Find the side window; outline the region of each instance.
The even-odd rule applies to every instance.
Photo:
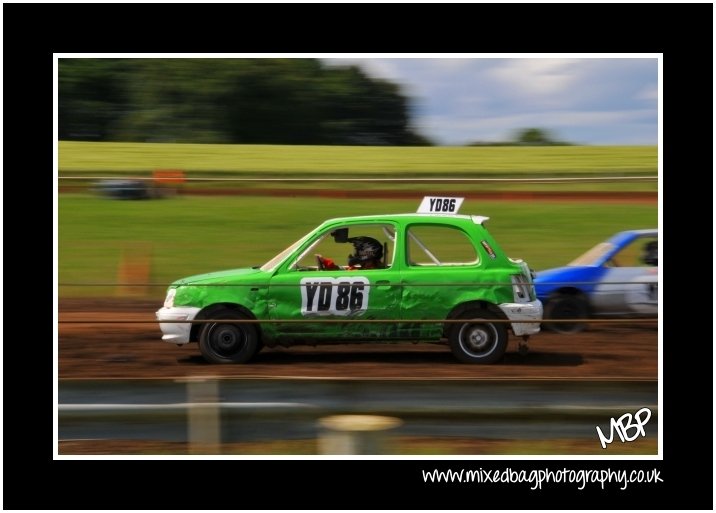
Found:
[[[300,271],[313,270],[318,270],[316,254],[324,259],[341,269],[352,270],[386,269],[392,267],[395,253],[395,228],[389,224],[367,224],[355,225],[351,224],[341,227],[335,227],[322,234],[298,259],[292,268]]]
[[[406,241],[408,265],[413,266],[425,267],[471,265],[477,263],[478,257],[475,248],[465,233],[456,228],[443,225],[413,225],[408,228]]]
[[[652,267],[658,265],[658,239],[655,237],[642,237],[635,240],[616,254],[612,259],[611,265],[621,267]]]

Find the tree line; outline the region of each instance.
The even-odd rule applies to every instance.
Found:
[[[259,144],[422,145],[433,144],[411,125],[409,100],[396,83],[371,77],[355,66],[329,66],[316,59],[189,59],[153,58],[127,59],[65,58],[58,61],[58,127],[60,140]]]
[[[491,142],[476,141],[468,144],[467,146],[569,146],[575,144],[573,143],[557,139],[549,130],[541,128],[523,128],[514,131],[510,140],[497,142],[489,141]]]

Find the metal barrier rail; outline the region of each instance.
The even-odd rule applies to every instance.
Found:
[[[92,320],[80,319],[78,320],[58,320],[58,324],[152,324],[161,323],[204,324],[217,322],[237,324],[290,323],[325,323],[329,324],[340,323],[366,323],[370,324],[397,323],[422,324],[456,324],[468,322],[472,319],[396,319],[260,319],[212,319],[190,320],[131,320],[127,319],[107,320]],[[498,319],[478,319],[485,322],[504,323],[589,323],[599,324],[620,323],[650,323],[657,322],[659,318],[654,317],[650,318],[602,319],[546,319],[520,320]]]
[[[641,176],[563,177],[513,178],[451,178],[447,177],[435,178],[386,178],[382,177],[364,178],[339,178],[328,176],[324,177],[287,177],[283,178],[259,177],[184,177],[182,181],[209,182],[317,182],[358,182],[415,183],[542,183],[601,182],[658,181],[658,176]],[[58,180],[110,180],[119,179],[156,181],[156,177],[123,175],[117,176],[58,176]]]
[[[476,287],[481,286],[512,286],[516,285],[527,286],[536,286],[535,284],[525,283],[503,282],[477,282],[461,283],[457,282],[443,283],[399,283],[390,283],[380,286],[413,287],[438,286],[445,287],[468,286]],[[199,287],[280,287],[313,286],[316,284],[304,284],[274,283],[269,284],[265,283],[256,283],[196,284],[192,283],[176,285],[177,288],[186,286]],[[105,282],[96,283],[78,282],[66,282],[62,283],[58,283],[58,286],[84,286],[91,287],[95,286],[102,287],[116,286],[133,287],[168,287],[174,285],[173,283],[168,284],[150,283],[127,283]],[[629,281],[573,282],[542,282],[538,286],[547,285],[632,285],[639,284],[652,285],[656,282],[650,281]],[[320,271],[330,274],[330,271]],[[316,276],[317,281],[321,276]]]
[[[400,419],[402,423],[394,432],[400,436],[458,436],[520,440],[561,437],[566,438],[593,438],[598,447],[595,426],[608,426],[610,419],[647,407],[652,414],[648,429],[651,437],[658,431],[658,384],[655,380],[599,381],[570,382],[567,388],[562,380],[500,382],[468,381],[322,380],[232,380],[207,377],[165,382],[85,382],[59,381],[58,434],[60,439],[150,439],[195,442],[200,445],[207,442],[219,443],[315,438],[320,435],[319,421],[329,415],[382,415]],[[98,397],[116,401],[100,403],[81,402]],[[210,434],[202,440],[202,423]]]

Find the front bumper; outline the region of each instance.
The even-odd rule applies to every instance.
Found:
[[[157,321],[160,321],[160,328],[163,334],[162,340],[170,343],[179,344],[187,344],[190,340],[191,322],[184,323],[178,322],[161,322],[164,321],[193,321],[200,309],[195,307],[172,307],[170,308],[164,307],[156,312]]]
[[[505,303],[498,305],[502,311],[510,321],[535,321],[533,322],[514,322],[511,324],[513,332],[516,336],[531,335],[538,333],[540,330],[540,325],[543,314],[543,307],[541,301],[535,299],[535,301],[523,303]]]

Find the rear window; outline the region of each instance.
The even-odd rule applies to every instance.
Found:
[[[471,241],[464,232],[454,227],[441,225],[413,225],[408,228],[406,241],[408,265],[417,267],[428,266],[432,267],[449,266],[472,265],[478,262],[478,255]]]

